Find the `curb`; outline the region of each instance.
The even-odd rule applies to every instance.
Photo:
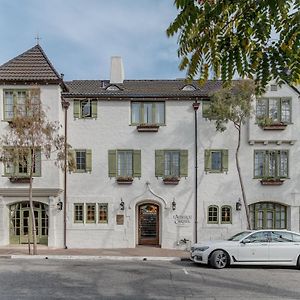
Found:
[[[1,254],[0,259],[16,259],[41,260],[45,259],[56,260],[90,260],[88,261],[101,260],[134,261],[189,261],[189,259],[187,258],[175,257],[167,257],[145,256],[98,256],[76,255],[2,255]]]

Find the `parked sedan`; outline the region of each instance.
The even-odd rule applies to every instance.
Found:
[[[191,258],[195,263],[208,264],[216,268],[220,269],[230,265],[246,264],[265,265],[279,265],[296,266],[300,268],[300,233],[284,230],[257,230],[255,231],[244,231],[237,234],[227,240],[219,241],[212,241],[200,242],[191,246]]]

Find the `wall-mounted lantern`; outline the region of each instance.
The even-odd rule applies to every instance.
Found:
[[[57,204],[57,210],[61,211],[63,207],[63,202],[59,199],[58,203]]]
[[[176,205],[175,198],[173,198],[173,200],[171,204],[173,212],[174,211],[176,210]]]
[[[125,204],[123,200],[122,199],[121,197],[120,206],[120,210],[122,210],[123,211],[125,207]]]
[[[240,211],[242,206],[241,200],[240,197],[236,203],[236,210],[239,211]]]

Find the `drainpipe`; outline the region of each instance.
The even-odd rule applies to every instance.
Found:
[[[198,224],[198,207],[197,203],[198,193],[198,133],[197,126],[198,128],[197,122],[198,124],[197,113],[198,109],[200,105],[201,104],[197,102],[197,98],[193,104],[194,114],[194,120],[195,128],[194,132],[195,134],[194,140],[195,138],[195,219],[194,238],[194,242],[197,243],[197,238],[198,234],[197,230]]]
[[[63,98],[62,99],[62,106],[64,110],[64,201],[63,205],[64,211],[63,209],[64,227],[64,235],[63,233],[64,239],[64,248],[67,249],[67,241],[66,243],[67,237],[67,221],[66,223],[67,217],[67,158],[68,154],[67,147],[67,113],[70,103]]]

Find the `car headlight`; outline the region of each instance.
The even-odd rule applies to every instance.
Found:
[[[209,246],[205,246],[199,247],[195,246],[197,247],[192,247],[191,250],[194,251],[201,251],[202,252],[207,250],[208,248],[209,250]]]

